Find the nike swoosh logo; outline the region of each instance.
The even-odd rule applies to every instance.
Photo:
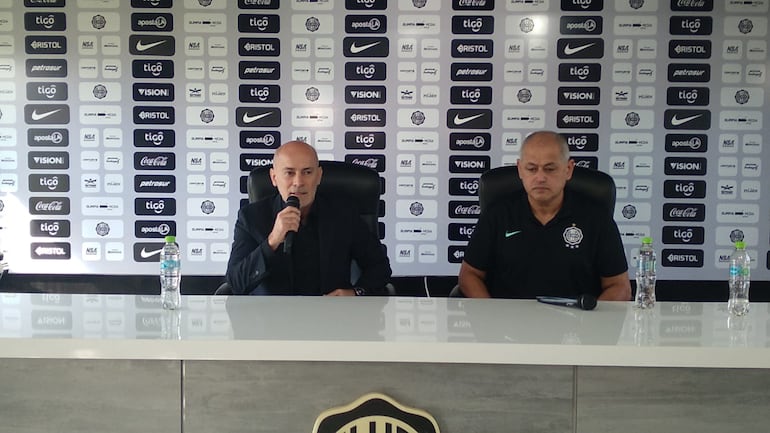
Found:
[[[505,233],[505,237],[508,238],[517,234],[521,233],[521,230],[518,230],[514,231],[506,231]]]
[[[162,250],[162,248],[152,251],[147,251],[144,247],[140,252],[141,259],[142,258],[149,258],[155,255],[158,255]]]
[[[699,114],[679,119],[676,114],[672,117],[671,122],[672,126],[678,126],[683,124],[687,122],[702,116],[702,114]]]
[[[31,120],[36,121],[44,119],[62,110],[61,107],[60,109],[56,109],[48,112],[40,113],[37,112],[35,108],[31,114]]]
[[[461,119],[457,113],[454,118],[454,123],[457,125],[461,125],[481,117],[485,114],[483,113],[479,114],[478,114],[466,117],[462,117]]]
[[[358,46],[355,42],[351,45],[350,50],[351,53],[356,54],[377,45],[381,43],[382,42],[378,41],[369,44]]]
[[[259,114],[255,116],[251,116],[247,113],[244,113],[243,118],[243,122],[246,123],[251,123],[258,120],[266,117],[274,113],[272,112],[267,112],[265,113]]]
[[[572,55],[583,50],[588,48],[596,44],[597,43],[590,43],[588,44],[572,48],[568,43],[565,47],[564,50],[564,54],[567,55]]]
[[[154,43],[145,44],[141,41],[137,41],[136,46],[136,50],[142,52],[140,51],[145,51],[152,48],[167,42],[166,40],[160,40],[162,41],[152,42]]]

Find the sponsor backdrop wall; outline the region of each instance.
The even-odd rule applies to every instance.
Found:
[[[396,275],[455,275],[478,213],[478,176],[488,168],[515,163],[523,136],[539,128],[556,129],[566,134],[578,165],[605,170],[617,180],[616,217],[631,262],[642,235],[654,236],[660,257],[659,279],[726,279],[726,260],[734,240],[744,239],[754,260],[755,279],[768,280],[770,234],[767,132],[768,0],[130,0],[0,0],[0,235],[12,273],[154,274],[163,235],[176,234],[183,248],[186,275],[223,275],[237,211],[245,198],[244,177],[251,168],[270,164],[273,151],[282,142],[295,137],[313,144],[323,159],[343,160],[373,168],[383,177],[381,231]]]

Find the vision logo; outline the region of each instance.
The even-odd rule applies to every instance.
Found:
[[[490,157],[483,155],[476,156],[466,155],[450,155],[449,162],[449,169],[450,173],[482,173],[489,169],[490,165]]]
[[[664,161],[664,173],[667,175],[699,175],[701,176],[706,174],[707,159],[705,158],[666,157]]]
[[[600,101],[600,87],[559,87],[557,91],[557,100],[560,105],[599,105]]]
[[[174,101],[175,96],[174,91],[174,85],[170,83],[133,83],[133,101],[165,101],[167,102]]]
[[[349,104],[384,104],[386,101],[386,86],[345,86],[345,102]]]
[[[24,20],[25,30],[30,31],[62,31],[66,30],[66,14],[59,12],[45,12],[41,13],[35,12],[28,12],[24,14]]]

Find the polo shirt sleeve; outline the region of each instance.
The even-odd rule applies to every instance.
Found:
[[[624,248],[622,242],[617,225],[614,219],[608,217],[605,224],[602,224],[603,229],[599,240],[598,251],[598,268],[600,276],[607,277],[618,275],[628,270],[628,266]]]

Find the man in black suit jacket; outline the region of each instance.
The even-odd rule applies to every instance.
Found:
[[[391,274],[389,261],[377,236],[370,231],[349,199],[315,194],[323,173],[315,149],[304,142],[290,141],[276,150],[270,174],[272,183],[279,190],[277,195],[244,206],[239,212],[234,231],[234,238],[226,276],[234,294],[273,295],[324,295],[341,296],[385,294]],[[351,263],[354,259],[362,273],[354,285],[351,281]],[[281,246],[290,232],[295,232],[291,251],[287,253]],[[290,195],[299,198],[299,208],[285,205]]]

